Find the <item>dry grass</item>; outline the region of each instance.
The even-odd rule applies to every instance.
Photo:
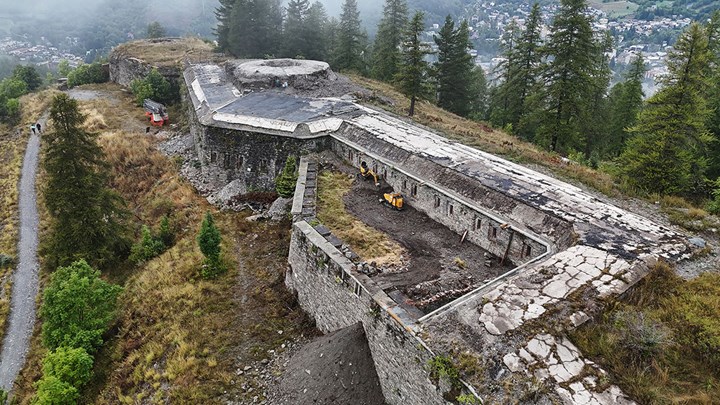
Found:
[[[143,40],[127,42],[116,47],[114,51],[143,60],[151,64],[159,67],[168,66],[174,66],[180,63],[186,57],[195,60],[208,60],[213,52],[213,47],[208,43],[196,38],[184,38],[170,41],[147,41]]]
[[[495,154],[520,163],[533,164],[539,165],[550,170],[555,176],[577,181],[610,196],[618,195],[619,191],[609,175],[575,163],[565,163],[559,155],[545,151],[539,147],[499,130],[491,128],[485,123],[468,120],[441,109],[428,102],[419,102],[416,108],[416,114],[413,120],[434,130],[448,138],[489,153]],[[395,101],[395,106],[381,104],[377,106],[400,116],[406,116],[409,105],[409,100],[390,85],[370,79],[355,75],[351,75],[352,80],[377,94]]]
[[[602,365],[604,369],[610,371],[613,381],[640,403],[667,404],[707,404],[720,403],[720,274],[707,273],[692,281],[684,281],[678,278],[668,266],[659,265],[631,294],[627,301],[618,303],[597,322],[585,325],[572,334],[573,339],[583,352]],[[616,321],[616,315],[619,311],[642,314],[670,332],[671,344],[652,355],[639,360],[633,351],[626,343],[624,326]]]
[[[346,174],[324,171],[318,177],[318,200],[317,215],[320,222],[326,226],[353,249],[364,261],[373,262],[384,265],[400,264],[403,248],[395,242],[389,239],[387,235],[367,225],[348,212],[343,201],[343,196],[350,190],[353,179]]]
[[[313,330],[283,285],[289,242],[289,223],[249,223],[241,214],[213,212],[224,239],[223,248],[230,270],[215,281],[200,280],[198,273],[202,260],[195,238],[203,215],[210,207],[179,174],[175,163],[155,150],[153,137],[121,131],[128,123],[106,117],[105,101],[96,100],[81,103],[88,111],[97,110],[110,128],[98,138],[111,167],[111,184],[126,200],[138,227],[142,223],[156,226],[162,215],[169,214],[177,232],[176,245],[159,257],[138,268],[127,266],[105,276],[124,285],[118,320],[106,337],[108,341],[95,358],[95,376],[84,392],[82,402],[106,404],[131,403],[220,403],[229,400],[250,401],[257,393],[244,393],[240,385],[258,386],[253,376],[237,376],[235,370],[240,366],[265,357],[269,349],[277,350],[282,342]],[[37,331],[28,362],[20,377],[16,397],[20,403],[29,403],[34,391],[33,382],[40,378],[40,363],[44,350],[39,343]],[[114,113],[132,120],[138,108],[121,109]],[[118,101],[109,96],[108,104],[118,106]]]

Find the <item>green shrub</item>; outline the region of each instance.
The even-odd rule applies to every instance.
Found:
[[[32,399],[32,404],[39,405],[75,405],[80,396],[78,390],[70,384],[52,376],[42,377],[36,384],[37,390],[36,396]]]
[[[5,254],[0,253],[0,268],[5,268],[14,265],[14,258]]]
[[[648,317],[644,312],[636,311],[620,311],[615,314],[614,322],[620,337],[619,344],[625,348],[632,361],[641,362],[654,358],[672,343],[669,330],[661,323]]]
[[[109,79],[109,75],[100,62],[94,62],[88,65],[86,64],[78,66],[77,68],[68,73],[67,79],[68,79],[67,83],[68,87],[73,87],[86,84],[101,83],[107,82]]]
[[[161,254],[165,250],[166,246],[160,238],[156,238],[152,235],[150,230],[147,226],[143,225],[141,233],[141,240],[137,243],[132,245],[129,260],[138,264],[145,262]]]
[[[175,238],[174,230],[172,228],[168,215],[164,215],[161,220],[159,228],[159,232],[158,237],[163,244],[168,248],[173,245]]]
[[[92,375],[93,363],[93,357],[86,352],[84,348],[78,348],[59,347],[54,352],[49,352],[43,360],[43,377],[54,377],[79,389],[85,385],[90,379]]]
[[[108,325],[115,315],[117,296],[123,291],[121,287],[108,283],[100,278],[100,272],[94,269],[83,260],[79,260],[66,267],[59,267],[51,277],[50,282],[43,295],[43,303],[40,309],[40,316],[43,322],[42,327],[42,341],[44,346],[50,350],[54,350],[62,346],[73,348],[84,348],[88,353],[92,353],[102,342],[102,336]]]
[[[297,179],[296,164],[296,159],[292,156],[288,156],[282,172],[276,179],[276,191],[281,197],[288,198],[293,196],[295,189]]]
[[[436,381],[440,379],[443,379],[447,381],[453,386],[458,386],[460,377],[458,370],[453,363],[451,357],[438,355],[432,358],[429,362],[428,366],[429,366],[431,378]]]
[[[153,68],[145,78],[141,79],[137,79],[131,82],[130,88],[135,97],[135,100],[138,106],[142,106],[145,99],[151,99],[158,102],[166,104],[171,104],[175,102],[179,99],[179,89],[164,77],[158,70]]]
[[[716,215],[720,215],[720,178],[715,183],[715,187],[716,187],[712,193],[713,199],[709,203],[707,207],[708,211]]]

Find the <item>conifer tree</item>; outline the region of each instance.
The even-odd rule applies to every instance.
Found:
[[[472,119],[479,120],[485,119],[488,108],[488,91],[487,80],[484,71],[480,66],[475,66],[472,72],[472,77],[470,89],[472,97],[469,103],[470,116]]]
[[[284,54],[289,57],[294,57],[298,56],[307,57],[308,51],[311,45],[307,39],[308,30],[306,25],[309,11],[309,0],[290,0],[287,5],[283,36],[284,37],[283,44]]]
[[[552,151],[566,152],[571,149],[583,150],[585,141],[580,130],[580,120],[589,106],[588,99],[590,90],[594,85],[593,80],[596,64],[594,58],[597,54],[597,47],[591,27],[591,17],[586,14],[587,6],[586,0],[561,0],[561,5],[552,25],[550,38],[545,50],[550,61],[544,72],[545,88],[545,105],[541,114],[541,120],[536,137]]]
[[[328,38],[328,17],[324,7],[319,1],[315,1],[309,8],[305,26],[306,36],[308,47],[305,55],[308,59],[317,60],[327,60],[330,44]]]
[[[540,32],[541,28],[541,14],[539,4],[535,3],[532,8],[523,31],[518,28],[513,20],[509,29],[504,44],[506,61],[501,67],[501,76],[502,82],[496,90],[493,96],[491,121],[496,125],[504,126],[510,124],[518,134],[527,135],[527,131],[520,126],[521,120],[531,109],[528,97],[539,81],[542,43]]]
[[[208,279],[216,277],[226,270],[221,259],[221,236],[219,231],[214,222],[214,218],[210,212],[207,212],[202,223],[201,228],[197,237],[197,241],[201,251],[205,257],[205,261],[201,270],[202,277]]]
[[[579,149],[594,168],[600,159],[599,149],[607,142],[607,135],[609,116],[609,109],[607,97],[607,91],[612,73],[609,64],[608,54],[612,47],[613,40],[609,32],[605,31],[596,42],[595,52],[592,59],[594,64],[590,80],[591,87],[587,89],[586,102],[587,106],[580,109],[579,131],[584,135],[584,149]]]
[[[85,119],[79,110],[77,102],[65,94],[59,94],[53,98],[50,114],[54,131],[46,135],[47,145],[44,167],[48,175],[44,193],[45,204],[51,217],[51,230],[46,247],[52,263],[56,265],[64,265],[82,257],[92,264],[100,266],[117,259],[128,247],[125,222],[126,213],[122,199],[108,188],[108,171],[104,156],[93,135],[84,131],[81,126]]]
[[[378,30],[373,51],[372,74],[374,78],[385,81],[391,81],[396,75],[400,58],[400,48],[402,43],[404,31],[408,21],[408,15],[407,4],[405,0],[386,0],[384,10],[383,17],[378,26]]]
[[[345,0],[343,6],[337,34],[336,46],[333,52],[333,67],[338,70],[351,70],[363,73],[366,71],[365,54],[367,50],[367,36],[361,28],[361,22],[356,0]]]
[[[277,54],[282,32],[282,9],[279,0],[236,0],[231,7],[222,4],[217,13],[224,12],[230,15],[217,16],[220,24],[217,29],[218,34],[225,34],[227,39],[219,39],[220,47],[235,56],[244,57],[260,58]]]
[[[297,178],[296,167],[296,159],[292,156],[288,156],[283,170],[276,180],[276,191],[281,197],[288,198],[293,196],[295,190]]]
[[[706,32],[698,23],[692,23],[674,45],[674,50],[668,54],[667,63],[669,73],[663,80],[664,87],[649,100],[637,119],[637,123],[630,131],[634,136],[619,159],[622,177],[629,185],[646,192],[669,194],[697,195],[704,192],[707,163],[707,146],[713,139],[706,127],[707,118],[710,114],[704,95],[708,81],[707,66],[711,59]]]
[[[215,9],[215,15],[217,20],[217,24],[214,30],[217,37],[218,44],[218,48],[223,51],[229,51],[230,46],[229,41],[229,29],[233,22],[231,20],[232,10],[236,0],[218,0],[219,7]]]
[[[454,28],[454,23],[451,17],[447,16],[446,21],[435,40],[438,47],[438,62],[436,66],[438,103],[439,106],[461,116],[467,117],[471,111],[471,104],[474,98],[472,85],[474,64],[472,56],[468,52],[471,46],[469,38],[469,29],[467,21],[463,21],[457,29]]]
[[[421,98],[427,98],[430,94],[430,90],[428,73],[429,69],[428,63],[425,60],[425,56],[431,52],[421,41],[421,35],[424,29],[424,13],[417,11],[411,20],[406,30],[402,47],[401,60],[398,73],[396,79],[399,88],[406,96],[410,98],[409,116],[414,116],[416,101]]]
[[[628,129],[634,126],[638,115],[642,107],[644,94],[642,88],[642,83],[646,70],[642,54],[638,53],[631,63],[630,68],[625,77],[625,81],[617,84],[613,88],[610,93],[609,100],[610,117],[607,138],[603,150],[603,155],[610,157],[617,157],[623,150],[629,135]]]

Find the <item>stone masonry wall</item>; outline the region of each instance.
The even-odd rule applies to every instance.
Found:
[[[234,181],[236,190],[241,194],[256,191],[273,190],[275,186],[275,178],[282,170],[289,155],[298,156],[321,150],[327,142],[326,138],[308,139],[301,139],[263,134],[258,132],[248,132],[203,125],[198,122],[194,111],[190,111],[189,117],[191,134],[193,135],[195,148],[202,167],[203,177],[213,188],[220,189]]]
[[[362,321],[386,401],[391,404],[446,404],[441,391],[431,380],[427,366],[433,355],[401,320],[402,310],[366,276],[354,272],[352,263],[336,248],[305,221],[294,223],[289,256],[290,269],[286,275],[286,286],[295,292],[303,309],[313,316],[319,329],[326,334]]]
[[[482,212],[440,190],[409,176],[382,162],[376,160],[359,150],[348,145],[335,139],[332,144],[333,152],[357,168],[363,161],[397,192],[402,192],[406,202],[460,235],[466,234],[467,240],[516,265],[521,265],[547,252],[547,247],[536,238],[532,238],[511,226],[501,218],[488,212]]]
[[[151,71],[154,66],[140,59],[132,57],[121,52],[112,51],[109,56],[110,81],[114,82],[126,87],[129,87],[132,81],[136,79],[142,79]],[[180,66],[176,67],[156,67],[161,74],[166,78],[177,83],[180,76]]]

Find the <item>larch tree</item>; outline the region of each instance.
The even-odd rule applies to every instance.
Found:
[[[597,46],[591,26],[591,18],[586,12],[588,7],[586,0],[561,0],[561,5],[552,25],[550,37],[545,48],[545,55],[550,61],[544,71],[543,78],[546,84],[544,88],[544,105],[540,118],[540,125],[535,139],[552,151],[566,152],[571,149],[583,150],[585,142],[584,137],[580,130],[580,121],[586,109],[590,108],[588,101],[590,91],[593,87],[596,64]]]
[[[413,116],[415,112],[415,106],[418,99],[426,98],[430,96],[431,90],[429,83],[429,66],[425,58],[431,52],[428,48],[421,40],[421,36],[424,29],[424,14],[421,12],[416,12],[407,27],[402,46],[401,59],[398,73],[396,76],[396,81],[399,88],[406,96],[410,98],[410,105],[408,115]]]
[[[104,159],[104,154],[96,142],[96,136],[80,128],[86,117],[79,111],[77,101],[64,94],[59,94],[53,98],[50,114],[54,130],[45,135],[47,142],[44,166],[48,176],[44,191],[44,201],[51,217],[50,228],[46,249],[53,265],[66,265],[81,257],[96,266],[102,266],[117,260],[129,247],[125,219],[127,215],[122,198],[108,188],[108,169]]]
[[[364,73],[366,69],[367,36],[361,27],[361,22],[356,0],[345,0],[342,9],[338,30],[335,49],[333,51],[333,67],[338,70],[349,70]]]
[[[664,78],[661,90],[648,100],[647,104],[638,117],[637,124],[629,130],[634,136],[619,159],[622,179],[628,184],[644,192],[665,194],[698,195],[705,192],[705,174],[708,164],[708,144],[714,140],[706,125],[710,112],[704,95],[708,84],[707,67],[712,57],[708,47],[707,31],[699,24],[693,23],[682,34],[667,57],[668,75]]]
[[[406,0],[386,0],[384,8],[383,17],[378,26],[378,30],[374,46],[372,69],[372,76],[377,79],[385,81],[391,81],[397,73],[400,56],[400,50],[403,38],[403,34],[408,21],[408,10]]]

